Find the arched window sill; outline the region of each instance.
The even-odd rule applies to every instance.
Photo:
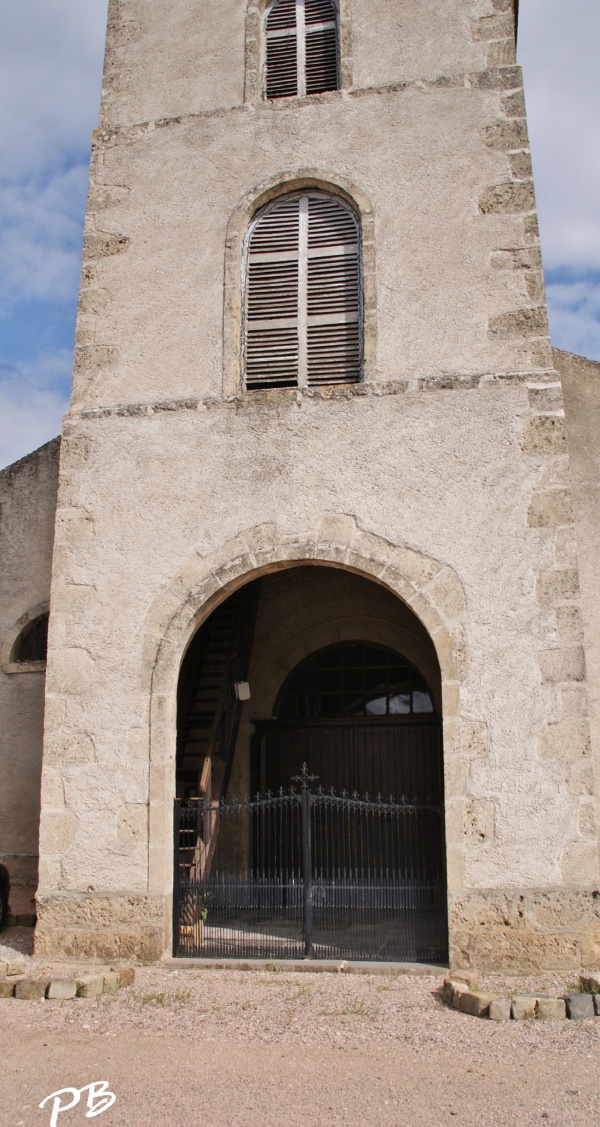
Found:
[[[1,667],[3,672],[9,674],[46,673],[46,661],[32,661],[30,662],[10,662],[2,663]]]
[[[342,88],[337,90],[325,91],[303,95],[294,95],[275,98],[271,98],[263,97],[260,104],[269,108],[278,109],[294,108],[300,106],[319,104],[329,104],[343,100],[345,94],[350,92]]]

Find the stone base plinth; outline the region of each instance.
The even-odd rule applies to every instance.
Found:
[[[491,972],[534,973],[540,971],[567,971],[600,965],[600,891],[596,889],[512,890],[502,889],[451,893],[449,900],[450,962],[452,968],[469,968]]]
[[[600,966],[600,890],[510,890],[504,889],[451,893],[449,899],[450,967],[489,972],[522,973],[579,971]],[[171,907],[168,899],[137,894],[85,894],[64,892],[37,895],[36,955],[72,959],[129,960],[152,962],[160,959],[167,953]]]
[[[150,962],[158,960],[165,953],[166,939],[166,923],[170,909],[163,898],[139,895],[107,894],[52,893],[47,895],[37,894],[37,923],[35,939],[35,952],[38,956],[63,958],[112,960],[123,959]]]

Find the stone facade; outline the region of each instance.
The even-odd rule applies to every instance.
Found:
[[[550,348],[520,70],[515,65],[511,0],[343,0],[340,7],[343,90],[267,104],[261,97],[263,2],[228,0],[217,7],[189,0],[111,0],[101,124],[94,138],[71,407],[63,429],[52,586],[42,798],[37,951],[73,956],[158,958],[170,950],[177,683],[183,654],[199,626],[229,594],[253,578],[268,575],[252,660],[253,695],[240,732],[241,748],[254,720],[266,715],[287,670],[325,639],[386,638],[438,682],[443,710],[451,963],[497,969],[579,967],[600,959],[596,752],[589,725],[585,656],[600,638],[591,583],[598,544],[585,530],[586,505],[595,505],[596,462],[574,442],[572,476],[560,368],[580,427],[590,426],[596,388],[582,410],[576,358],[554,357]],[[315,187],[350,199],[361,218],[364,256],[365,375],[356,386],[244,393],[241,382],[241,266],[244,234],[256,209],[283,192]],[[577,540],[587,557],[579,578]]]
[[[0,589],[0,802],[0,860],[9,870],[12,886],[11,901],[14,912],[28,914],[35,911],[34,898],[38,874],[38,840],[44,704],[44,663],[19,663],[15,652],[19,638],[29,623],[48,610],[58,477],[59,442],[58,438],[0,473],[0,551],[3,573]]]

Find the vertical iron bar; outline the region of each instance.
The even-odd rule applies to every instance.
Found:
[[[312,958],[312,914],[313,910],[312,897],[312,863],[311,820],[311,795],[305,783],[302,788],[301,801],[302,823],[303,861],[303,905],[304,927],[304,958]]]

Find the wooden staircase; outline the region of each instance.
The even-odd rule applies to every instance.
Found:
[[[255,581],[237,592],[216,609],[198,633],[188,650],[181,673],[178,706],[177,797],[204,797],[208,802],[219,801],[226,794],[243,705],[236,697],[235,684],[247,680],[257,610],[259,581]]]

